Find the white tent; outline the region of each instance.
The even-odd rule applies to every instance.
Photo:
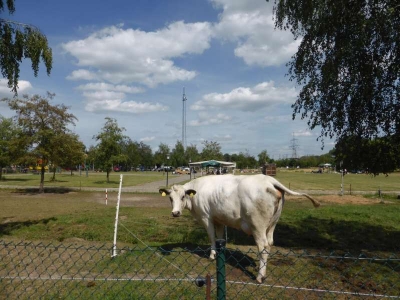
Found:
[[[210,167],[219,168],[232,168],[234,174],[234,170],[236,167],[236,163],[234,162],[229,162],[213,160],[210,160],[206,161],[202,161],[189,163],[189,166],[192,167],[206,168]]]

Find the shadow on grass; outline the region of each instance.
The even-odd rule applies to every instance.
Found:
[[[26,182],[32,180],[31,178],[14,178],[10,179],[6,177],[4,177],[4,174],[0,181],[1,182],[9,182],[7,183],[14,182]]]
[[[66,194],[73,191],[69,188],[65,187],[45,187],[44,189],[44,193],[55,194]],[[23,189],[19,189],[15,191],[11,192],[13,193],[25,195],[35,195],[40,194],[39,192],[39,188],[27,188]]]
[[[111,180],[107,183],[107,181],[105,180],[103,181],[95,181],[94,184],[113,184],[119,185],[120,182],[118,181],[113,181]]]
[[[256,279],[256,275],[246,269],[249,268],[253,268],[257,265],[254,259],[239,250],[235,249],[226,248],[225,255],[226,260],[226,264],[227,264],[241,271],[245,277],[255,280]],[[158,249],[162,254],[167,256],[173,251],[180,251],[180,249],[186,252],[186,251],[196,255],[202,258],[209,259],[210,252],[211,250],[210,245],[197,245],[190,243],[176,243],[174,244],[168,244],[160,246]],[[216,264],[216,261],[213,262]]]
[[[40,224],[46,225],[48,222],[57,220],[53,217],[49,218],[40,220],[31,221],[13,222],[8,222],[0,224],[0,237],[1,237],[5,235],[10,235],[13,231],[18,230],[24,228],[28,228],[28,227]]]
[[[321,219],[309,216],[293,225],[285,223],[278,222],[274,234],[274,245],[279,247],[303,249],[318,249],[359,252],[363,250],[372,251],[381,251],[396,252],[400,250],[400,231],[397,231],[393,228],[388,228],[378,225],[372,225],[361,222],[354,221],[334,220]],[[240,231],[228,228],[228,242],[240,245],[255,245],[253,237],[247,235]]]

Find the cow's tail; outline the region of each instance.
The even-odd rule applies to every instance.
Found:
[[[273,186],[277,189],[282,192],[285,192],[290,195],[297,196],[303,196],[309,199],[313,204],[316,208],[320,206],[320,203],[316,200],[312,198],[312,197],[305,193],[301,193],[293,191],[289,189],[282,184],[278,181],[273,178]]]

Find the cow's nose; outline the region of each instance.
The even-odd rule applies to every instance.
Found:
[[[173,217],[179,217],[181,213],[179,212],[181,211],[173,211],[172,214]]]

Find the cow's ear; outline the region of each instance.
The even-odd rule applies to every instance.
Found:
[[[192,189],[188,189],[190,190],[186,190],[185,193],[186,194],[190,196],[191,197],[193,197],[196,193],[196,191]]]
[[[170,190],[166,189],[159,189],[159,193],[163,196],[169,195],[171,192]]]

